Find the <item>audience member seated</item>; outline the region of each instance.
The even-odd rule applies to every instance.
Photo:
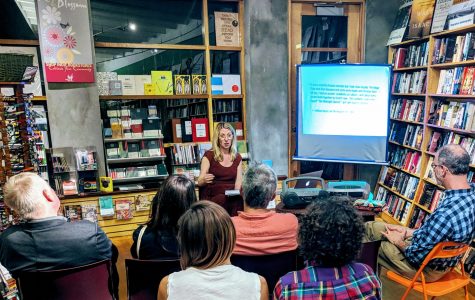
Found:
[[[0,263],[9,270],[14,277],[18,277],[22,271],[32,271],[55,270],[80,266],[107,259],[112,260],[115,280],[118,284],[118,278],[115,268],[118,252],[106,235],[96,223],[84,220],[68,223],[66,218],[57,215],[60,207],[60,200],[50,186],[39,176],[33,173],[21,173],[10,178],[4,186],[4,198],[5,204],[16,212],[24,220],[20,224],[11,226],[0,235]],[[115,294],[117,294],[117,284],[115,284]]]
[[[277,177],[274,171],[266,165],[262,164],[252,164],[248,169],[243,178],[242,190],[244,201],[244,211],[238,212],[238,216],[232,217],[232,220],[236,229],[236,244],[233,253],[243,255],[259,255],[274,254],[293,250],[297,248],[298,221],[295,215],[288,213],[276,213],[275,211],[266,209],[269,202],[275,198],[277,183]]]
[[[133,234],[133,244],[130,250],[132,257],[142,259],[174,259],[179,258],[179,249],[176,236],[177,232],[177,224],[178,220],[189,207],[192,203],[196,202],[195,185],[191,180],[182,175],[170,175],[161,187],[153,199],[152,203],[151,214],[149,221],[135,230]]]
[[[183,271],[172,273],[160,282],[158,299],[217,299],[235,300],[252,299],[268,299],[268,291],[265,279],[254,273],[246,272],[230,263],[230,257],[235,244],[236,234],[232,221],[227,212],[218,204],[204,200],[193,204],[189,210],[181,217],[178,223],[178,237],[181,253],[181,264]]]
[[[356,212],[351,203],[351,199],[346,196],[333,196],[326,199],[321,199],[312,204],[307,214],[302,216],[299,235],[300,249],[305,260],[307,267],[299,271],[290,272],[280,278],[274,290],[274,299],[381,299],[381,283],[371,268],[364,264],[353,262],[360,248],[363,235],[363,224],[361,216]]]
[[[382,266],[408,278],[413,278],[425,258],[438,242],[450,241],[469,244],[475,237],[475,184],[467,182],[467,174],[469,170],[470,156],[462,146],[454,144],[449,144],[440,148],[435,156],[432,166],[437,183],[445,188],[443,200],[434,212],[429,216],[421,227],[416,230],[396,225],[391,225],[380,222],[369,222],[365,224],[366,229],[365,236],[366,240],[383,240],[379,252],[378,262]],[[429,263],[428,267],[424,269],[425,281],[430,282],[436,281],[444,276],[459,261],[460,257],[444,259],[437,259]]]

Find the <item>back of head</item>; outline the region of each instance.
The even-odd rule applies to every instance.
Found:
[[[299,232],[300,249],[305,259],[314,262],[317,266],[332,267],[336,267],[345,265],[354,260],[360,249],[363,235],[363,222],[361,217],[352,206],[350,197],[345,196],[332,196],[326,199],[321,199],[315,202],[309,209],[308,213],[302,217]]]
[[[243,177],[242,186],[244,200],[249,207],[254,208],[267,208],[268,202],[272,200],[275,194],[277,186],[277,177],[274,171],[267,165],[260,163],[256,163],[250,165]]]
[[[190,267],[194,267],[206,269],[223,264],[231,255],[235,245],[236,237],[236,232],[230,217],[226,211],[219,205],[209,201],[200,201],[193,204],[190,208],[180,219],[178,223],[178,240],[180,245],[181,255],[181,265],[183,269]]]
[[[4,200],[6,205],[18,213],[21,218],[30,219],[34,217],[42,210],[45,201],[41,201],[44,197],[43,192],[50,189],[49,185],[39,176],[34,173],[21,173],[10,178],[4,186]]]
[[[468,174],[470,161],[470,156],[466,150],[462,146],[455,144],[448,144],[440,148],[438,152],[438,156],[439,164],[447,167],[451,174],[456,175],[464,175]]]
[[[178,221],[185,211],[188,210],[192,203],[197,201],[194,184],[190,179],[183,175],[170,175],[165,181],[153,199],[150,222],[147,224],[156,230],[160,230],[164,229],[169,230],[175,230]]]

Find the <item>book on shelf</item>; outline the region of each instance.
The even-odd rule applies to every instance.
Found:
[[[475,9],[475,2],[468,0],[459,0],[454,2],[450,8],[447,17],[446,26],[449,30],[458,28],[470,25],[474,23],[474,17],[473,13]]]
[[[133,75],[118,75],[118,80],[120,80],[122,84],[122,94],[125,95],[141,95],[137,93],[136,86],[135,76]]]
[[[147,84],[151,84],[151,76],[149,75],[136,75],[134,76],[135,82],[135,87],[137,95],[146,95],[145,92],[145,85]]]
[[[215,22],[216,44],[218,46],[240,46],[240,38],[239,17],[239,13],[228,12],[224,12],[214,11]]]
[[[395,69],[401,68],[410,67],[426,66],[428,61],[428,42],[424,42],[416,45],[411,45],[406,48],[402,47],[396,49],[395,54],[394,52],[393,62]]]
[[[425,93],[426,87],[426,80],[427,70],[419,70],[421,71],[412,72],[394,73],[393,76],[392,89],[392,93],[405,93],[420,94]]]
[[[243,123],[241,122],[232,122],[231,124],[235,130],[236,134],[236,138],[239,142],[239,140],[244,140]]]
[[[212,74],[211,81],[211,87],[213,95],[233,95],[231,94],[239,95],[242,93],[241,88],[240,75],[230,74]]]
[[[430,141],[429,144],[427,151],[431,152],[432,153],[436,152],[439,147],[440,143],[439,140],[440,142],[441,133],[437,131],[433,131],[431,135]]]
[[[192,121],[188,119],[181,119],[181,124],[182,142],[184,143],[193,141],[193,138]]]
[[[81,205],[82,219],[87,220],[93,222],[97,222],[97,205],[95,204],[83,204]]]
[[[182,133],[181,120],[177,118],[173,118],[172,120],[171,118],[172,136],[172,141],[175,143],[181,143],[182,141]]]
[[[138,211],[149,211],[151,207],[151,204],[153,200],[154,195],[140,195],[142,194],[135,196],[135,210]]]
[[[151,77],[153,86],[154,84],[156,95],[173,95],[173,83],[172,72],[170,71],[151,71]]]
[[[143,121],[142,119],[143,125],[143,136],[146,137],[157,137],[157,138],[161,136],[161,127],[160,120],[158,119],[144,119]]]
[[[411,7],[414,0],[401,0],[400,3],[401,3],[393,25],[392,30],[389,37],[387,42],[387,46],[398,43],[402,42],[408,27],[411,13]]]
[[[126,142],[127,148],[127,158],[139,158],[140,156],[140,143],[136,142]]]
[[[81,205],[64,205],[64,216],[67,218],[68,222],[73,222],[77,221],[82,220],[82,212]]]
[[[133,206],[132,208],[133,201],[129,199],[117,199],[115,200],[115,204],[116,216],[117,220],[127,220],[132,219],[134,214],[133,211]]]
[[[201,75],[193,74],[192,77],[192,85],[193,83],[192,93],[196,95],[202,95],[207,94],[207,86],[206,75]]]
[[[412,4],[411,17],[410,17],[408,37],[410,39],[420,38],[421,37],[428,36],[430,33],[435,2],[434,0],[414,0]]]
[[[445,25],[448,14],[450,9],[452,5],[453,0],[437,0],[435,4],[435,8],[434,10],[432,24],[430,33],[432,34],[440,32],[444,30]]]
[[[210,140],[209,136],[209,132],[208,125],[209,127],[209,122],[207,118],[193,118],[192,120],[191,118],[192,128],[192,141],[195,142],[205,142]]]
[[[110,95],[109,88],[109,81],[111,81],[118,80],[118,76],[116,72],[97,72],[96,75],[96,80],[98,88],[99,94],[100,95]]]
[[[144,95],[158,95],[157,89],[155,84],[153,83],[144,83]]]
[[[190,95],[191,93],[191,82],[190,75],[174,75],[174,85],[175,95]]]
[[[109,83],[109,95],[122,95],[122,82],[119,80],[110,80]]]

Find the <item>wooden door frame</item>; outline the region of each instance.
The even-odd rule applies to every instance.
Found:
[[[294,30],[294,26],[300,26],[302,13],[302,9],[296,10],[294,5],[321,3],[340,5],[349,5],[346,12],[348,15],[348,49],[353,49],[348,51],[348,61],[353,62],[364,62],[364,51],[366,12],[366,0],[288,0],[288,75],[288,126],[289,130],[288,135],[288,177],[294,177],[300,174],[300,164],[296,161],[291,161],[296,148],[296,133],[293,131],[296,126],[295,118],[296,106],[295,100],[296,90],[296,80],[294,79],[296,75],[296,64],[300,63],[301,51],[301,27],[297,27],[298,31]],[[355,164],[344,164],[344,179],[353,179],[355,175]],[[350,35],[350,27],[352,32],[357,31],[355,35]],[[296,20],[299,23],[295,24]]]

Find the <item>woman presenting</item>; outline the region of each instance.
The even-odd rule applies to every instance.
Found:
[[[200,175],[198,179],[198,185],[200,188],[200,200],[209,200],[218,204],[225,208],[231,216],[237,215],[237,210],[243,210],[243,202],[241,197],[225,197],[225,190],[240,190],[242,181],[242,156],[237,152],[236,145],[236,136],[234,128],[228,123],[219,122],[216,128],[213,135],[211,150],[206,151],[201,161]]]

